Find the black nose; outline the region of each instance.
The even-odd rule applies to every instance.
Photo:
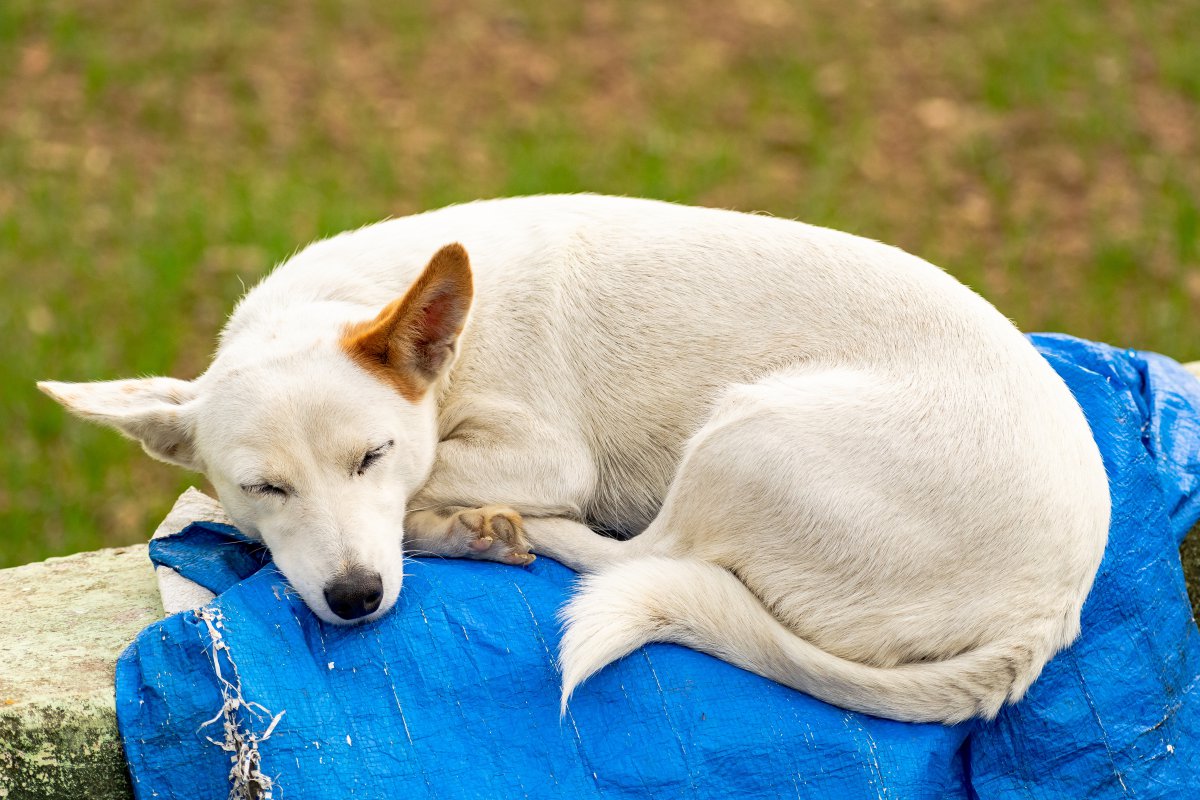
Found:
[[[352,569],[330,581],[324,589],[324,596],[332,612],[344,620],[351,620],[363,617],[377,610],[382,600],[382,579],[378,573],[360,569]]]

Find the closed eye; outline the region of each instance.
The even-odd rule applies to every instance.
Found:
[[[240,488],[248,494],[263,496],[282,498],[286,498],[290,492],[287,489],[270,483],[260,483],[256,484],[243,484]]]
[[[375,463],[393,447],[394,441],[390,440],[385,443],[367,452],[362,458],[356,470],[356,474],[360,476]]]

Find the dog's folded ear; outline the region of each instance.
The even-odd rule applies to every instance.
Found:
[[[78,383],[44,381],[37,384],[39,389],[82,418],[114,428],[126,436],[140,442],[148,454],[160,460],[196,471],[203,471],[203,465],[195,452],[194,444],[192,404],[196,396],[194,383],[165,377],[152,378]]]
[[[411,402],[417,402],[429,387],[451,364],[455,355],[458,338],[465,326],[473,295],[473,282],[467,253],[461,244],[450,244],[439,250],[404,296],[388,305],[372,320],[347,326],[341,340],[342,349],[358,364],[390,384]]]

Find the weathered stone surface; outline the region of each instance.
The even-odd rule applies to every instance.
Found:
[[[1190,601],[1194,617],[1200,621],[1200,525],[1196,525],[1189,534],[1180,549],[1180,553]]]
[[[140,630],[164,615],[145,545],[80,554],[0,571],[0,799],[55,798],[127,798],[131,794],[116,726],[113,682],[115,659]]]
[[[1189,595],[1192,606],[1194,616],[1200,620],[1200,524],[1191,531],[1180,550]],[[1200,379],[1200,361],[1183,365]]]
[[[173,507],[155,531],[153,539],[176,534],[195,521],[209,521],[232,524],[218,501],[190,486],[177,499]],[[159,566],[155,568],[162,604],[166,615],[199,608],[212,600],[214,596],[212,592],[182,576],[169,567]]]

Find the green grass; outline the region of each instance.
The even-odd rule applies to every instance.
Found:
[[[1200,47],[1200,4],[1064,0],[1023,5],[987,2],[791,3],[777,1],[559,4],[284,3],[0,2],[0,309],[0,399],[5,447],[0,452],[0,566],[146,537],[183,485],[200,479],[152,461],[114,434],[73,420],[32,388],[35,379],[102,379],[144,374],[193,376],[203,369],[225,314],[246,284],[307,241],[377,219],[477,197],[584,189],[762,211],[853,231],[897,244],[940,264],[983,293],[1026,330],[1050,329],[1200,360]]]

